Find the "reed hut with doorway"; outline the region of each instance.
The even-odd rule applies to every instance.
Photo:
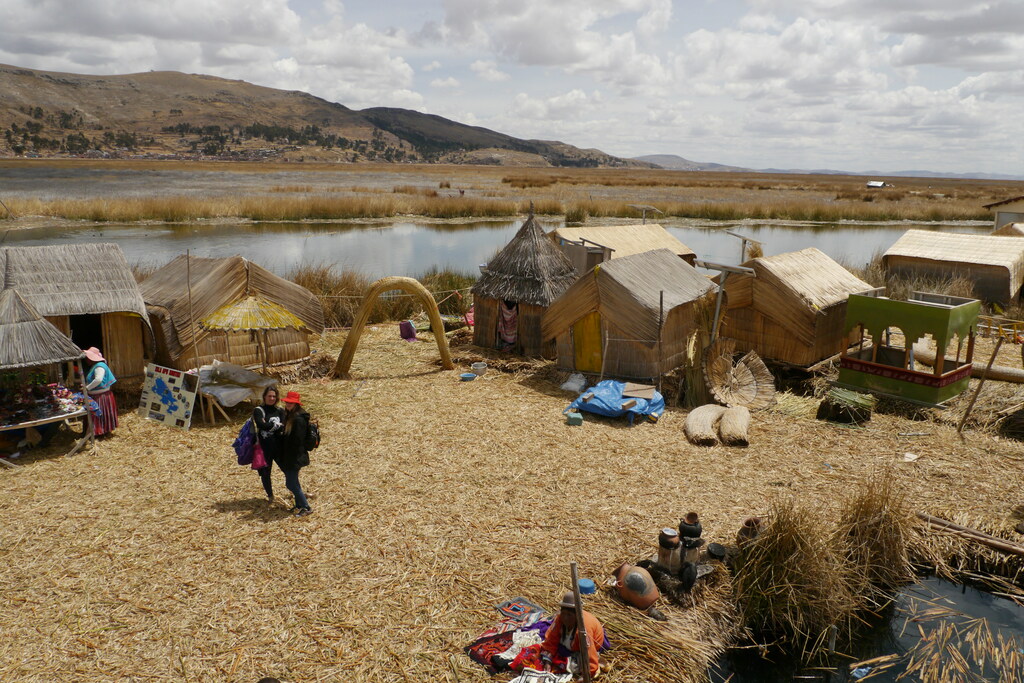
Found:
[[[576,281],[577,273],[571,262],[546,235],[531,213],[512,239],[482,270],[481,276],[472,288],[474,299],[474,344],[481,347],[503,349],[526,356],[552,356],[553,346],[545,344],[541,334],[541,320],[548,307]]]
[[[691,265],[695,264],[696,254],[659,224],[633,224],[629,225],[589,225],[557,228],[550,233],[551,238],[567,256],[579,272],[583,273],[599,263],[656,249],[666,248]]]
[[[183,370],[210,363],[216,359],[247,367],[256,367],[299,360],[310,355],[309,334],[323,332],[324,316],[320,301],[307,289],[282,278],[239,256],[223,258],[201,258],[182,255],[156,271],[142,282],[141,290],[155,332],[157,363]],[[234,329],[214,329],[201,323],[217,318],[214,314],[228,312],[249,305],[253,301],[265,301],[301,321],[303,329],[286,326],[279,329],[236,329],[244,325],[233,324]]]
[[[799,251],[755,258],[741,264],[755,271],[754,277],[735,275],[725,279],[725,316],[720,328],[719,335],[736,340],[736,350],[744,352],[753,350],[761,357],[801,367],[806,367],[846,350],[850,342],[850,334],[844,329],[847,300],[850,294],[871,289],[871,285],[859,279],[818,249],[812,247]]]
[[[896,276],[942,280],[963,276],[972,282],[974,297],[987,302],[1009,303],[1020,295],[1024,277],[1024,241],[1017,237],[936,232],[920,230],[908,230],[881,258],[887,278]]]
[[[96,243],[70,246],[0,247],[0,270],[6,287],[16,288],[21,297],[80,348],[99,347],[118,380],[142,379],[146,363],[151,356],[153,337],[141,291],[121,248],[116,244]]]
[[[717,290],[712,282],[669,249],[658,249],[616,259],[594,266],[552,304],[544,316],[542,330],[544,340],[555,340],[558,369],[633,379],[653,379],[685,363],[690,337],[711,318]]]

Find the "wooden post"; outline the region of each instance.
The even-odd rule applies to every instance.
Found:
[[[195,322],[193,312],[193,307],[190,272],[190,250],[186,250],[186,257],[187,289],[188,297],[190,328],[190,332],[192,337],[193,359],[197,373],[199,368]]]
[[[599,381],[603,381],[605,370],[605,366],[607,354],[608,344],[608,333],[606,328],[603,334],[603,344],[602,353],[601,370],[600,374]]]
[[[999,350],[1005,338],[1001,337],[997,341],[995,348],[989,361],[981,377],[977,388],[968,406],[957,427],[957,433],[962,436],[962,430],[968,417],[971,412],[985,382],[989,371],[993,365]]]
[[[659,312],[658,335],[657,346],[658,344],[658,377],[657,386],[659,393],[662,391],[662,378],[664,370],[663,365],[663,349],[662,344],[664,317],[664,290],[661,290],[659,296]]]
[[[577,633],[579,657],[584,683],[591,683],[591,677],[589,669],[589,657],[588,636],[583,618],[583,611],[581,597],[579,590],[578,568],[577,563],[574,561],[570,563],[572,586],[574,597],[577,626]]]

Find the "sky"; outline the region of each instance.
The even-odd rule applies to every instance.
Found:
[[[752,168],[833,169],[855,172],[916,170],[1024,175],[1024,0],[299,0],[3,0],[0,4],[0,62],[30,68],[88,74],[125,74],[159,69],[209,74],[276,88],[305,91],[355,109],[377,106],[406,107],[520,137],[562,141],[624,157],[671,153],[690,159]]]

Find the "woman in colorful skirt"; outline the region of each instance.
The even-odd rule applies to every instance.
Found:
[[[100,416],[93,416],[94,433],[97,437],[109,434],[118,426],[118,414],[116,402],[111,387],[116,381],[114,374],[107,365],[103,356],[99,349],[94,346],[84,351],[88,371],[85,379],[86,383],[86,390],[89,396],[96,401],[100,409]]]

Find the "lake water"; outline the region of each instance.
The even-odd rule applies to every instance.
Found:
[[[963,625],[970,619],[986,619],[993,635],[1000,634],[1005,638],[1016,638],[1016,648],[1024,648],[1024,608],[1014,602],[968,586],[953,584],[934,577],[929,577],[904,590],[883,617],[864,631],[857,640],[850,658],[841,658],[834,670],[804,669],[794,660],[781,656],[764,659],[754,650],[737,651],[710,673],[712,683],[761,683],[767,681],[811,681],[841,683],[857,680],[850,672],[849,664],[891,654],[904,655],[920,642],[919,624],[927,633],[939,624],[939,620],[926,618],[914,621],[914,617],[930,609],[940,608],[958,612],[960,616],[950,618],[955,623]],[[906,668],[897,666],[887,670],[870,672],[872,683],[895,683]],[[976,663],[970,663],[978,677],[970,680],[993,680],[991,670],[981,671]]]
[[[299,264],[333,264],[340,270],[358,270],[373,278],[389,275],[417,276],[434,267],[473,273],[513,236],[521,221],[479,221],[458,223],[371,222],[361,223],[311,223],[91,225],[72,227],[47,227],[7,232],[4,245],[17,246],[111,242],[121,245],[129,262],[159,266],[190,249],[193,255],[207,257],[241,255],[282,275]],[[679,222],[663,223],[670,232],[705,260],[733,265],[739,261],[740,240],[725,233],[726,229],[762,242],[765,255],[816,247],[832,257],[858,267],[869,261],[875,253],[886,250],[909,228],[984,234],[991,230],[990,224],[925,225],[904,223],[888,224],[783,224],[723,223],[712,226]],[[540,220],[546,230],[561,226],[562,222]]]

